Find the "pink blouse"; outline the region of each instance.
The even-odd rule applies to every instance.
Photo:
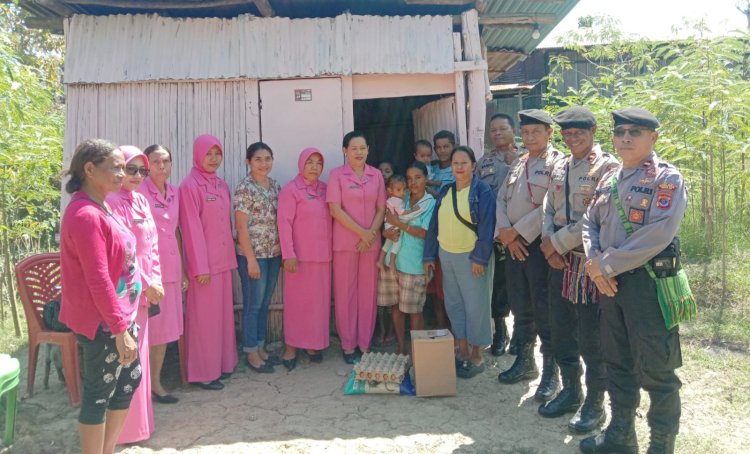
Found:
[[[148,201],[152,216],[155,223],[158,235],[158,246],[163,283],[181,282],[182,270],[181,258],[176,233],[179,221],[179,194],[173,185],[166,183],[165,197],[162,195],[151,179],[146,179],[141,185],[138,190]]]
[[[295,258],[301,261],[320,262],[329,262],[332,258],[332,222],[326,198],[326,184],[319,181],[315,187],[308,185],[302,177],[298,176],[283,187],[279,194],[277,221],[283,259],[291,259]]]
[[[369,228],[378,209],[385,206],[386,195],[383,177],[379,170],[366,164],[362,178],[358,177],[348,163],[342,166],[332,169],[329,178],[326,201],[330,203],[340,203],[344,211],[358,224],[364,228]],[[334,220],[333,231],[333,251],[356,251],[356,246],[360,239],[358,235]],[[376,238],[369,251],[380,249],[380,236],[376,234]]]

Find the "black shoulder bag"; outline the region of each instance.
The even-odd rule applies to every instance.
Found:
[[[457,206],[457,199],[456,188],[455,184],[451,186],[452,198],[452,202],[454,213],[458,220],[471,230],[476,234],[478,233],[478,227],[474,224],[468,221],[462,217],[459,213]]]

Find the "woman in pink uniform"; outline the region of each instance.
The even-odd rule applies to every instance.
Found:
[[[222,162],[223,150],[220,141],[212,135],[201,135],[195,139],[193,147],[193,169],[179,186],[179,216],[189,281],[186,307],[187,369],[188,380],[207,390],[221,390],[224,386],[220,380],[230,376],[238,361],[235,339],[232,288],[232,271],[237,265],[230,219],[231,209],[231,199],[228,185],[215,174]]]
[[[307,148],[301,152],[298,162],[299,174],[282,189],[279,195],[277,222],[285,273],[284,286],[284,325],[285,351],[281,359],[296,365],[296,348],[305,348],[312,362],[319,362],[323,359],[321,351],[329,346],[331,291],[332,228],[330,214],[326,200],[326,183],[319,180],[325,165],[322,154],[317,148]]]
[[[182,270],[180,245],[181,241],[178,225],[179,201],[177,188],[168,182],[172,168],[172,155],[169,149],[160,145],[151,145],[144,150],[150,169],[150,173],[138,190],[148,201],[158,233],[158,242],[162,279],[165,295],[160,304],[160,313],[149,320],[150,328],[149,332],[151,383],[152,396],[155,401],[165,404],[175,403],[179,400],[167,392],[160,379],[167,344],[179,339],[183,332],[183,316],[182,293],[187,287],[188,281]]]
[[[139,356],[141,360],[142,376],[141,386],[135,391],[125,423],[118,440],[118,444],[132,443],[148,439],[154,430],[154,425],[151,396],[149,357],[149,306],[158,304],[165,294],[162,287],[157,230],[148,202],[143,195],[136,191],[149,172],[149,162],[139,148],[132,146],[119,146],[125,158],[125,177],[120,191],[109,195],[106,200],[111,207],[113,216],[119,219],[136,237],[136,260],[141,271],[142,292],[137,312],[136,322],[141,328],[139,339]]]
[[[362,352],[368,352],[375,324],[376,306],[377,259],[380,246],[380,229],[384,219],[386,197],[383,178],[379,170],[366,164],[368,148],[364,133],[353,130],[343,138],[343,149],[347,161],[343,166],[333,169],[330,174],[326,197],[333,219],[333,265],[335,312],[337,331],[340,338],[345,362],[352,364],[356,358],[356,347]]]

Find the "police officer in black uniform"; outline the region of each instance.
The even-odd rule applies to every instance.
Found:
[[[507,175],[511,165],[516,159],[518,152],[518,148],[515,144],[515,129],[513,120],[508,114],[498,113],[492,116],[490,120],[490,135],[495,146],[493,150],[483,155],[477,163],[475,173],[477,177],[488,184],[496,196]],[[508,343],[508,332],[505,319],[510,314],[510,306],[506,287],[505,266],[506,254],[501,244],[496,242],[495,259],[491,305],[491,314],[494,321],[494,327],[495,331],[490,349],[493,356],[500,356],[504,354]]]
[[[674,370],[682,365],[678,325],[668,330],[660,308],[655,281],[644,267],[647,263],[667,275],[674,275],[679,269],[679,245],[675,239],[687,205],[687,191],[681,174],[675,167],[659,158],[653,150],[658,137],[659,121],[649,112],[638,107],[613,112],[614,128],[614,145],[622,160],[622,168],[612,172],[601,180],[593,202],[584,217],[582,235],[587,258],[586,269],[600,291],[602,349],[606,363],[612,416],[609,426],[601,434],[581,440],[580,448],[583,453],[639,453],[634,425],[635,413],[639,405],[641,387],[649,393],[651,403],[647,415],[650,432],[649,454],[673,453],[681,412],[679,391],[681,384]],[[670,265],[663,269],[664,260],[653,260],[666,254],[671,256]],[[628,233],[625,220],[633,233]]]
[[[568,426],[573,433],[587,433],[601,425],[606,417],[603,405],[606,382],[606,373],[600,346],[598,292],[595,283],[585,274],[584,265],[586,260],[581,236],[582,218],[592,200],[599,180],[610,171],[619,166],[619,162],[611,155],[602,151],[600,146],[594,142],[597,125],[593,113],[584,106],[574,106],[558,114],[554,119],[561,128],[562,137],[572,154],[559,162],[552,173],[552,183],[545,198],[544,205],[541,249],[550,266],[548,277],[548,293],[553,352],[561,370],[563,389],[555,399],[539,407],[539,412],[542,417],[554,418],[569,413],[576,413]],[[581,385],[581,356],[586,364],[586,399],[583,405],[583,391]]]
[[[543,358],[542,378],[534,396],[537,400],[545,402],[551,400],[559,389],[559,371],[552,352],[546,282],[549,266],[540,249],[542,222],[542,204],[551,180],[552,170],[557,162],[564,158],[564,154],[551,145],[553,118],[547,113],[537,108],[519,111],[521,135],[527,153],[521,155],[513,164],[504,182],[498,191],[496,217],[496,240],[502,243],[508,251],[508,257],[505,262],[508,293],[514,316],[515,336],[518,340],[518,353],[512,367],[498,375],[500,383],[514,383],[535,378],[539,375],[534,356],[534,348],[537,335],[540,339]]]

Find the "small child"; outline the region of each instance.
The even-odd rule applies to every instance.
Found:
[[[386,188],[389,197],[386,202],[386,209],[393,213],[398,215],[400,221],[406,223],[420,216],[424,210],[418,204],[408,210],[405,210],[403,198],[406,192],[406,180],[404,175],[396,174],[387,179]],[[382,269],[386,256],[390,254],[388,261],[388,267],[395,272],[395,262],[396,256],[400,248],[400,240],[395,242],[387,238],[382,248],[378,260],[378,267]],[[393,228],[393,226],[386,222],[385,229]]]
[[[433,151],[432,144],[427,140],[421,139],[415,142],[415,149],[414,156],[415,160],[424,163],[428,172],[428,179],[426,188],[427,192],[434,196],[438,195],[436,189],[440,187],[441,183],[438,181],[434,180],[434,171],[432,165],[432,159]]]

